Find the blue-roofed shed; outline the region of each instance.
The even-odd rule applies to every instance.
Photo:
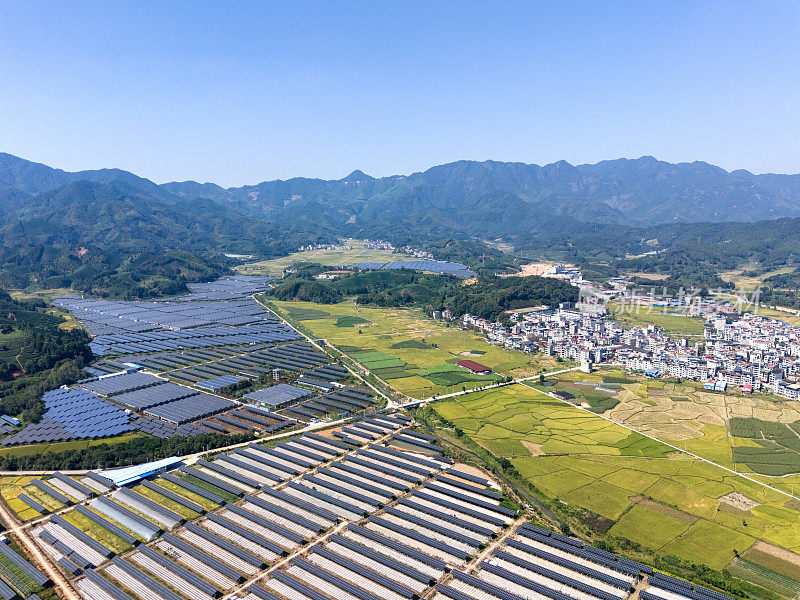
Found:
[[[168,458],[132,466],[98,472],[98,474],[111,480],[117,487],[127,485],[148,477],[159,474],[176,467],[182,463],[182,458],[175,456]]]

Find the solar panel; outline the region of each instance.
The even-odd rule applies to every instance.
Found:
[[[180,425],[218,413],[233,407],[237,403],[204,393],[152,407],[143,412],[148,415],[161,419],[176,425]]]
[[[196,383],[197,387],[214,391],[240,382],[245,380],[242,377],[231,375],[224,375],[217,377]]]
[[[417,260],[413,261],[395,261],[383,263],[375,262],[362,262],[347,266],[347,264],[343,268],[354,267],[363,270],[390,270],[405,269],[422,271],[452,275],[463,278],[470,278],[476,276],[476,273],[470,270],[466,265],[442,261],[424,260]]]
[[[266,405],[273,408],[283,406],[291,402],[314,395],[310,391],[294,386],[287,384],[279,384],[247,394],[243,397],[259,404]]]
[[[103,395],[112,395],[148,387],[164,382],[165,381],[155,376],[140,372],[126,372],[119,374],[112,375],[93,381],[88,382],[81,384],[84,388]]]
[[[40,422],[29,425],[17,434],[3,439],[3,445],[10,445],[103,437],[117,435],[132,430],[129,412],[101,398],[91,391],[61,388],[44,393],[43,398],[46,410]]]
[[[143,409],[193,395],[197,393],[195,390],[167,382],[131,392],[121,394],[114,397],[115,401],[137,409]]]

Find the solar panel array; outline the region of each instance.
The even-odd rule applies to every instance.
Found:
[[[269,279],[235,276],[206,284],[191,285],[193,292],[181,298],[148,302],[109,301],[66,297],[57,299],[53,304],[66,308],[96,336],[90,345],[96,354],[117,357],[100,361],[91,367],[94,377],[77,383],[84,389],[69,390],[66,396],[80,398],[83,403],[80,419],[50,405],[63,391],[57,390],[46,395],[49,409],[40,423],[9,438],[5,444],[105,436],[136,429],[158,437],[187,436],[210,432],[230,432],[238,429],[275,431],[296,423],[298,419],[269,413],[267,417],[234,410],[239,404],[170,381],[216,390],[247,378],[255,380],[276,370],[298,372],[309,371],[330,382],[346,377],[346,370],[327,363],[327,356],[303,341],[299,333],[246,296],[267,288]],[[264,393],[267,397],[293,388],[290,403],[318,394],[291,386],[277,387]],[[129,369],[132,363],[167,375],[168,379]],[[132,414],[119,407],[118,403],[144,414],[131,423]],[[315,414],[303,408],[303,415]],[[105,401],[97,394],[110,397]]]
[[[108,376],[92,381],[81,383],[82,387],[103,395],[110,396],[159,384],[164,382],[164,380],[155,376],[141,372],[126,372]]]
[[[54,305],[67,309],[95,335],[130,332],[143,332],[161,328],[167,328],[180,330],[216,324],[221,325],[236,326],[265,320],[275,322],[274,318],[258,304],[249,299],[235,300],[185,302],[143,301],[118,301],[87,299],[74,296],[66,296],[53,300]]]
[[[197,393],[194,389],[180,386],[170,382],[167,382],[146,388],[118,395],[114,397],[114,401],[121,403],[136,409],[143,409],[147,408],[193,395]]]
[[[133,430],[128,412],[112,403],[104,400],[92,391],[68,388],[61,388],[44,393],[43,398],[46,410],[41,421],[30,425],[15,435],[7,437],[3,440],[3,446],[58,441],[74,439],[96,438],[116,435]]]
[[[232,275],[218,279],[214,281],[205,283],[188,283],[191,293],[168,300],[171,301],[189,301],[194,302],[204,300],[222,300],[244,298],[253,294],[264,291],[269,288],[269,283],[274,278],[267,276]]]
[[[269,373],[276,368],[292,371],[299,371],[319,365],[326,361],[325,355],[316,351],[308,344],[304,342],[297,342],[268,348],[244,352],[237,355],[214,361],[210,360],[201,365],[195,365],[173,371],[168,374],[172,378],[193,383],[222,375],[237,374],[251,378],[257,378],[265,373]]]
[[[363,410],[370,406],[373,401],[368,393],[356,388],[343,387],[336,388],[322,396],[305,400],[287,410],[298,416],[301,421],[307,422],[313,418],[331,414],[353,413]]]
[[[237,345],[221,346],[183,350],[170,351],[131,356],[126,356],[126,360],[145,367],[153,371],[169,371],[195,364],[233,356],[262,349],[266,346],[259,344],[249,344],[245,346]]]
[[[210,600],[221,597],[249,600],[412,600],[419,597],[440,600],[629,600],[647,575],[647,589],[636,592],[643,600],[733,600],[729,596],[658,572],[647,566],[588,544],[579,539],[525,523],[518,525],[519,513],[503,505],[503,496],[488,478],[454,469],[453,462],[437,453],[410,452],[368,441],[374,437],[411,436],[429,442],[429,436],[408,430],[409,420],[404,414],[380,414],[322,434],[297,435],[270,447],[255,442],[184,467],[138,489],[95,499],[91,506],[106,516],[93,521],[109,531],[122,525],[149,542],[119,551],[124,560],[58,516],[32,530],[56,562],[62,553],[82,566],[72,583],[84,597],[94,600]],[[142,492],[146,488],[172,501],[169,508]],[[152,517],[161,527],[122,506],[121,502]],[[198,495],[211,508],[206,513],[196,502]],[[188,509],[187,514],[173,512],[178,505]]]
[[[201,434],[218,433],[191,423],[186,423],[179,426],[174,425],[161,420],[149,417],[141,417],[132,422],[134,428],[144,433],[163,439],[165,439],[177,436],[182,437],[189,437]]]
[[[296,425],[297,421],[265,409],[250,405],[239,405],[234,409],[196,422],[194,423],[217,433],[240,433],[246,431],[258,430],[263,434],[271,434]]]
[[[244,381],[243,377],[231,375],[223,375],[217,377],[197,382],[196,385],[201,388],[215,391],[240,382]]]
[[[458,263],[454,263],[441,261],[423,260],[417,260],[413,261],[373,262],[362,262],[349,265],[351,267],[356,267],[363,270],[390,270],[405,269],[423,271],[457,276],[466,279],[476,276],[476,273],[472,271],[465,265]]]
[[[95,363],[90,367],[84,367],[84,369],[95,377],[120,372],[126,368],[124,364],[112,361],[101,360]]]
[[[195,395],[149,408],[143,412],[147,415],[156,417],[176,425],[181,425],[211,415],[222,412],[235,406],[237,403],[205,393],[200,393]]]
[[[224,326],[211,326],[182,331],[162,329],[143,333],[119,333],[98,335],[90,344],[93,353],[100,356],[117,354],[122,355],[208,347],[215,346],[282,342],[298,339],[302,337],[290,327],[284,324],[263,319],[262,323],[236,327]]]
[[[338,381],[347,377],[349,373],[345,368],[335,365],[322,365],[324,366],[317,367],[305,373],[306,376],[326,381]]]
[[[311,396],[312,392],[298,387],[282,383],[274,386],[252,392],[243,397],[254,402],[272,407],[280,407],[297,400]]]

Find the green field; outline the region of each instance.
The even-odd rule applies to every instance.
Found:
[[[452,363],[446,363],[444,364],[419,371],[418,375],[430,381],[436,385],[446,387],[459,385],[469,383],[479,383],[490,384],[496,382],[502,377],[494,373],[488,374],[475,374],[462,367]]]
[[[557,364],[554,358],[540,355],[527,355],[488,344],[482,336],[474,332],[462,330],[441,320],[434,320],[417,309],[359,307],[351,301],[328,305],[300,302],[274,301],[273,305],[288,318],[297,321],[316,338],[323,339],[341,350],[402,393],[417,399],[459,390],[463,387],[472,389],[497,380],[497,376],[477,376],[453,364],[458,360],[472,358],[490,367],[499,375],[524,376],[567,366]],[[358,318],[364,321],[353,327],[336,326],[344,318]]]
[[[686,532],[692,524],[692,519],[679,518],[664,511],[655,503],[649,505],[644,503],[633,506],[609,531],[610,535],[636,540],[649,539],[648,545],[654,549],[660,549]]]
[[[726,566],[737,554],[750,547],[753,543],[753,538],[748,535],[732,530],[728,527],[705,520],[700,520],[687,531],[662,548],[665,553],[679,556],[689,561],[702,563],[714,569],[720,570]],[[709,553],[709,549],[713,549],[713,553]]]
[[[359,316],[339,316],[336,321],[335,325],[338,327],[353,327],[361,324],[368,323],[369,321]]]
[[[189,500],[198,504],[208,511],[218,508],[217,504],[199,495],[184,489],[184,488],[164,479],[158,479],[155,483],[160,486],[177,494],[184,497]]]
[[[400,342],[393,344],[389,347],[392,349],[400,349],[411,348],[425,350],[430,349],[433,347],[426,343],[416,340],[405,340]]]
[[[758,540],[796,552],[800,550],[800,503],[769,489],[684,454],[585,411],[556,400],[522,385],[514,385],[433,403],[435,411],[496,457],[507,458],[543,495],[597,515],[608,522],[610,538],[626,538],[657,553],[670,554],[720,570],[735,558],[735,553],[744,553]],[[751,502],[746,510],[736,505],[735,498]],[[575,376],[585,381],[586,375],[578,372]]]
[[[736,558],[726,569],[733,575],[754,584],[775,592],[789,598],[795,598],[800,597],[800,579],[789,577],[779,573],[743,558]]]
[[[776,310],[766,307],[759,307],[758,314],[764,316],[780,320],[793,325],[800,325],[800,313],[797,311]]]
[[[66,505],[63,503],[36,487],[32,486],[28,486],[24,488],[24,492],[33,499],[38,502],[51,512],[61,509]]]
[[[366,248],[363,240],[347,239],[340,243],[344,246],[350,246],[350,249],[334,250],[316,250],[296,252],[286,256],[270,260],[247,263],[235,267],[235,271],[246,274],[258,274],[281,275],[286,268],[295,264],[314,263],[329,266],[338,266],[364,262],[384,262],[408,260],[418,260],[414,257],[403,253],[394,253],[388,250]]]
[[[189,474],[181,474],[177,476],[186,481],[193,484],[222,498],[228,502],[233,502],[237,500],[237,497],[233,494],[215,486],[197,478]],[[175,491],[183,496],[183,492],[175,490]],[[176,488],[181,489],[178,485]]]
[[[733,446],[733,462],[738,463],[744,463],[755,472],[766,475],[780,476],[800,472],[800,420],[793,423],[780,423],[752,418],[730,418],[729,425],[731,436],[754,441],[759,445],[751,445]]]
[[[575,399],[570,402],[584,404],[594,412],[602,414],[618,405],[620,401],[617,397],[621,388],[615,387],[604,387],[602,382],[595,385],[583,385],[588,382],[585,377],[580,382],[560,381],[555,385],[553,389],[571,394]]]
[[[288,306],[286,309],[286,314],[290,317],[297,320],[306,320],[330,318],[331,317],[330,313],[320,309],[311,308],[307,308],[299,306]]]
[[[794,483],[800,484],[800,477],[795,481],[790,479],[800,472],[800,403],[779,401],[765,394],[714,393],[704,390],[701,383],[690,381],[655,381],[629,375],[632,383],[622,384],[620,393],[616,397],[620,403],[604,414],[616,421],[653,435],[688,451],[740,472],[754,473],[763,481],[790,492]]]
[[[31,577],[4,555],[0,555],[0,575],[18,591],[23,597],[27,597],[31,594],[41,589],[41,588]]]
[[[742,558],[753,564],[793,580],[800,585],[800,562],[792,562],[792,556],[785,556],[780,552],[770,552],[759,543],[742,556]]]
[[[141,485],[134,487],[133,490],[134,491],[164,507],[178,514],[185,519],[190,520],[197,518],[200,514],[185,507],[181,504],[172,500],[161,494]]]

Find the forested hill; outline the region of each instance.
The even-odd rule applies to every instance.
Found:
[[[270,290],[269,295],[279,300],[292,300],[325,303],[336,303],[354,295],[358,304],[396,307],[413,306],[424,308],[428,311],[449,309],[458,316],[468,313],[487,319],[497,320],[505,311],[536,305],[558,306],[562,302],[577,302],[578,288],[561,280],[536,276],[503,278],[489,275],[480,275],[471,285],[465,285],[463,280],[454,276],[430,274],[404,270],[382,270],[361,272],[333,281],[318,281],[313,278],[314,265],[308,265],[296,274],[280,283]]]
[[[777,265],[796,261],[800,238],[800,175],[754,175],[744,171],[728,172],[703,162],[670,164],[647,157],[574,166],[564,161],[544,166],[516,163],[459,161],[407,176],[373,178],[358,170],[339,180],[298,178],[227,189],[208,183],[183,182],[159,185],[123,170],[107,169],[70,173],[0,153],[0,286],[60,281],[63,285],[115,295],[128,285],[136,297],[156,296],[164,290],[162,278],[171,271],[141,254],[189,252],[174,269],[198,279],[226,268],[221,252],[253,254],[261,259],[286,254],[302,244],[330,241],[343,236],[382,238],[396,243],[451,248],[454,240],[477,248],[457,261],[484,267],[485,241],[512,246],[516,251],[582,263],[600,262],[606,265],[625,255],[660,254],[642,258],[641,271],[682,269],[688,275],[696,262],[706,271],[754,261]],[[449,258],[437,251],[436,258]]]
[[[0,410],[3,414],[20,415],[27,421],[37,420],[42,410],[41,396],[45,391],[54,389],[65,383],[71,383],[86,375],[81,369],[91,361],[92,355],[89,346],[89,336],[81,329],[65,330],[61,328],[64,319],[49,312],[42,300],[14,300],[6,293],[0,290]]]
[[[0,288],[24,288],[32,284],[41,287],[70,287],[79,291],[125,299],[146,298],[189,291],[186,282],[207,281],[226,273],[234,262],[224,257],[223,252],[253,254],[263,257],[281,256],[294,250],[301,244],[333,240],[311,221],[299,219],[290,224],[257,219],[207,199],[188,199],[172,195],[152,183],[118,170],[95,171],[70,174],[33,164],[21,165],[0,155],[0,172],[11,181],[0,181]],[[78,178],[84,176],[102,181]],[[11,161],[17,168],[8,168]]]

